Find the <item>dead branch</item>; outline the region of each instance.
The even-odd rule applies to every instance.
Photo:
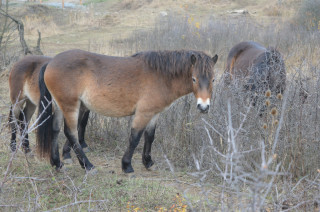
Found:
[[[32,53],[29,48],[24,38],[24,26],[22,22],[13,17],[6,12],[8,11],[4,11],[4,10],[0,8],[0,15],[4,15],[2,16],[9,18],[14,22],[16,23],[19,34],[20,39],[20,43],[23,49],[24,55],[31,54],[32,54]]]
[[[38,36],[37,45],[34,50],[34,54],[39,55],[43,55],[43,51],[42,53],[40,46],[41,40],[41,33],[38,29]]]

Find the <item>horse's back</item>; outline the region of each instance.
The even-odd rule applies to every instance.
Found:
[[[249,75],[248,70],[252,65],[255,59],[260,54],[266,51],[266,48],[255,42],[249,41],[247,42],[242,42],[234,46],[230,51],[228,55],[226,72],[230,74],[237,74],[246,76]],[[237,72],[238,73],[233,73],[233,72]]]
[[[244,79],[248,80],[249,84],[256,88],[260,87],[265,83],[269,89],[274,90],[278,92],[283,92],[285,88],[286,74],[285,68],[284,61],[280,53],[274,47],[267,48],[255,42],[241,42],[232,48],[228,56],[227,67],[225,72],[226,74],[226,84],[230,83],[232,78]]]
[[[37,104],[37,100],[39,99],[40,92],[39,94],[38,79],[40,69],[44,64],[48,63],[51,59],[50,57],[33,55],[31,55],[23,58],[15,63],[12,68],[9,77],[9,82],[10,94],[11,102],[13,103],[19,100],[23,99],[27,97],[32,103]]]

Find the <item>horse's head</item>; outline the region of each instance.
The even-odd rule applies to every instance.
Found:
[[[214,70],[214,66],[218,60],[218,56],[216,55],[212,58],[204,54],[196,55],[193,54],[192,56],[191,54],[192,73],[193,92],[197,100],[197,107],[200,111],[202,113],[208,113],[208,112],[210,105],[210,99],[212,95],[213,87],[213,83],[215,79]]]

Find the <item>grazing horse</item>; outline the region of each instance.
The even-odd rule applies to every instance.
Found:
[[[234,80],[244,80],[246,85],[244,89],[252,91],[251,97],[253,100],[253,105],[255,105],[257,100],[252,93],[264,94],[268,90],[274,93],[283,93],[285,89],[286,85],[286,73],[284,61],[280,53],[274,48],[267,48],[255,42],[241,42],[233,47],[230,51],[227,60],[227,66],[225,72],[225,81],[226,85],[230,84]]]
[[[30,55],[32,56],[27,56],[15,63],[11,70],[9,77],[9,82],[11,105],[9,116],[9,120],[11,129],[11,141],[10,146],[12,151],[15,151],[16,147],[16,125],[15,120],[19,121],[21,133],[24,132],[25,136],[23,140],[22,146],[26,153],[30,151],[28,135],[25,131],[32,116],[35,111],[40,99],[40,93],[38,80],[41,67],[47,64],[52,58],[44,56],[40,56]],[[81,122],[79,128],[79,136],[81,145],[84,149],[87,146],[84,140],[84,133],[88,118],[90,112],[88,111]],[[64,158],[67,159],[71,158],[70,153],[71,147],[68,141],[67,141],[64,147],[66,149],[65,153]]]
[[[37,137],[39,152],[42,157],[49,156],[52,165],[59,169],[63,165],[60,161],[57,143],[58,129],[63,116],[65,124],[64,133],[71,143],[74,150],[82,167],[88,171],[94,168],[80,147],[78,141],[77,125],[78,117],[88,110],[107,116],[120,117],[134,115],[128,147],[122,159],[122,170],[126,173],[134,172],[131,162],[134,151],[144,131],[145,141],[142,157],[143,164],[147,168],[152,167],[151,151],[157,120],[160,112],[162,111],[178,98],[187,94],[193,92],[197,99],[197,108],[203,113],[208,113],[213,88],[214,72],[214,66],[218,58],[217,54],[212,58],[203,52],[182,50],[178,51],[154,51],[137,53],[129,57],[117,57],[102,55],[80,50],[71,50],[59,54],[53,58],[46,68],[41,69],[39,81],[41,96],[40,100],[44,103],[52,98],[64,115],[56,114],[39,127]],[[49,106],[46,110],[46,114],[51,114],[53,109]],[[39,114],[43,111],[45,107],[40,107]],[[44,115],[40,122],[48,117]]]

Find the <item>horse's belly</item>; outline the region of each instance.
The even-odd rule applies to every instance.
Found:
[[[120,117],[132,115],[134,114],[136,105],[135,103],[131,101],[131,102],[125,98],[121,98],[121,96],[116,96],[99,94],[95,94],[87,95],[89,94],[84,94],[81,98],[81,100],[86,107],[90,110],[102,115],[112,117]]]
[[[105,107],[95,107],[91,109],[89,107],[89,109],[99,114],[110,117],[120,117],[129,116],[134,114],[134,110],[124,110],[123,108]]]

